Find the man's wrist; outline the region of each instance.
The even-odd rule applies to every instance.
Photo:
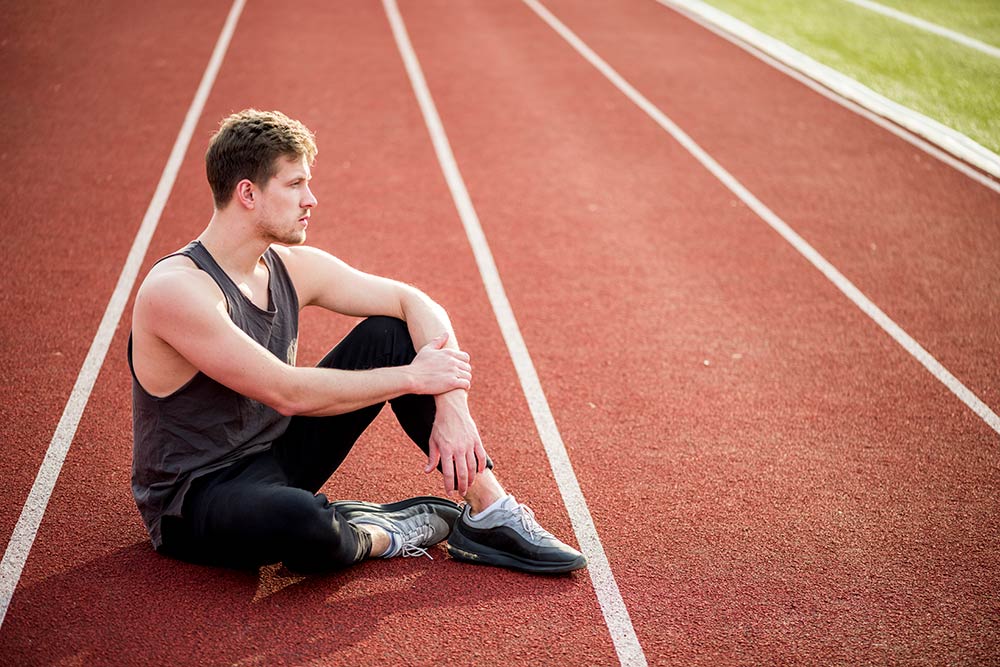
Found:
[[[468,391],[465,389],[456,389],[445,393],[436,395],[435,400],[436,405],[439,409],[443,407],[449,407],[463,409],[468,409]]]
[[[394,367],[379,367],[371,370],[368,372],[383,373],[387,376],[393,378],[392,384],[397,386],[396,390],[399,395],[418,394],[420,388],[415,374],[410,370],[409,366],[398,366]]]

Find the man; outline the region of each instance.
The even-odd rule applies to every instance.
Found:
[[[534,572],[565,572],[585,567],[586,558],[537,525],[531,510],[508,495],[495,476],[466,402],[472,374],[468,355],[459,349],[446,312],[421,291],[399,282],[359,272],[325,252],[302,245],[316,200],[308,187],[316,148],[311,131],[281,113],[250,110],[226,118],[210,142],[205,161],[216,209],[207,227],[193,243],[155,264],[139,288],[135,302],[128,357],[133,376],[133,493],[156,550],[192,562],[242,567],[281,561],[292,570],[318,572],[343,568],[369,557],[426,554],[426,549],[448,538],[452,558]],[[464,508],[445,498],[419,497],[385,505],[354,501],[330,502],[318,491],[387,401],[407,434],[427,455],[426,471],[441,470],[446,495],[456,491],[467,501]],[[298,311],[309,304],[365,319],[314,368],[295,367]],[[393,473],[390,460],[379,474]]]

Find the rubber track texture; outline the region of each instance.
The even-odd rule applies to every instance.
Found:
[[[1000,450],[989,432],[539,21],[518,3],[457,3],[423,0],[400,6],[646,655],[651,664],[991,663],[1000,632],[995,596]],[[274,567],[255,572],[220,571],[171,561],[152,553],[129,494],[130,428],[124,321],[72,447],[0,637],[0,661],[15,664],[436,664],[446,654],[476,665],[615,664],[615,655],[588,579],[580,574],[547,579],[445,560],[368,562],[341,576],[303,579]],[[551,2],[552,9],[993,406],[997,406],[996,341],[997,199],[653,2]],[[1,455],[11,480],[0,519],[12,524],[111,287],[115,254],[122,258],[183,114],[225,12],[207,3],[188,12],[119,25],[108,9],[100,36],[75,32],[90,21],[52,11],[49,24],[12,12],[11,25],[53,26],[33,42],[67,75],[61,83],[28,78],[36,67],[5,68],[34,107],[17,106],[5,150],[18,171],[0,190],[10,206],[44,203],[45,218],[7,219],[10,283],[3,296],[9,312],[32,314],[5,321],[5,418],[17,425]],[[471,401],[498,475],[560,537],[572,533],[378,3],[303,3],[291,9],[249,2],[196,135],[206,142],[220,117],[243,107],[281,108],[316,130],[321,145],[313,184],[320,201],[309,239],[358,267],[419,285],[445,305],[478,369]],[[419,473],[425,459],[385,413],[324,491],[331,497],[392,498],[435,492],[441,479]],[[146,264],[198,234],[212,211],[199,152],[191,148]],[[305,311],[299,357],[316,362],[352,323]],[[81,107],[121,128],[75,146]],[[66,175],[60,190],[29,178],[35,165]],[[35,152],[21,136],[56,137]],[[139,38],[168,28],[177,41]]]
[[[130,433],[129,378],[124,355],[128,324],[123,322],[92,396],[0,634],[0,661],[32,666],[78,660],[92,665],[227,664],[248,661],[279,665],[320,661],[337,664],[436,664],[442,655],[460,655],[477,665],[505,665],[537,658],[554,664],[570,653],[591,664],[613,663],[615,654],[588,578],[571,575],[538,588],[536,579],[514,572],[474,568],[446,559],[394,559],[362,564],[345,575],[303,579],[275,567],[249,572],[199,568],[153,554],[129,493]],[[309,229],[310,242],[331,251],[359,268],[417,284],[442,302],[461,329],[460,340],[483,370],[472,399],[480,430],[512,487],[556,534],[572,534],[458,219],[440,174],[384,15],[377,3],[354,4],[314,2],[296,6],[300,20],[290,20],[286,8],[248,2],[150,250],[146,266],[198,235],[212,211],[198,141],[205,143],[222,116],[244,107],[278,108],[304,121],[318,135],[321,153],[312,172],[320,205]],[[387,499],[440,491],[440,475],[422,475],[425,456],[403,435],[387,409],[324,491],[329,497]],[[300,363],[316,363],[354,322],[306,310],[301,316]],[[212,41],[207,37],[204,55],[191,68],[203,67]],[[415,628],[435,641],[413,642]],[[566,646],[551,646],[554,634],[565,638]],[[184,93],[192,94],[197,75]]]

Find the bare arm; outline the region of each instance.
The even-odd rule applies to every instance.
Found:
[[[487,455],[477,428],[469,409],[467,388],[458,388],[435,396],[436,414],[429,445],[430,454],[424,472],[429,473],[441,464],[445,493],[457,491],[464,496],[478,474],[485,470]],[[448,341],[458,349],[449,319],[443,308],[419,291],[403,293],[402,307],[413,341],[425,341],[443,329],[449,335]]]
[[[335,312],[357,316],[388,315],[405,321],[415,348],[419,349],[441,336],[446,336],[446,348],[459,353],[459,347],[451,323],[444,309],[418,289],[400,282],[361,272],[322,251],[307,247],[279,248],[293,279],[302,305],[317,305]],[[441,464],[446,494],[456,490],[464,495],[477,474],[484,470],[487,456],[476,426],[469,411],[467,387],[458,387],[435,394],[437,411],[430,443],[430,455],[424,472],[429,472]]]
[[[271,406],[284,414],[326,415],[344,413],[408,393],[435,394],[469,386],[470,370],[465,353],[443,348],[446,341],[442,338],[423,346],[414,362],[407,366],[359,371],[293,367],[278,359],[236,326],[227,315],[224,298],[209,276],[195,269],[170,266],[155,269],[143,284],[136,298],[133,326],[138,341],[149,338],[161,341],[178,353],[196,369],[241,394]]]
[[[274,248],[285,261],[297,290],[301,306],[316,305],[340,314],[363,317],[378,315],[395,317],[405,321],[415,348],[419,349],[442,334],[448,334],[447,348],[459,349],[451,323],[444,309],[418,289],[397,281],[359,271],[327,253],[311,247],[302,247]]]

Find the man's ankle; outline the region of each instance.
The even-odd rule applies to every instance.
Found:
[[[476,477],[474,484],[469,489],[464,498],[469,505],[473,513],[478,513],[508,495],[491,470],[487,469]]]
[[[357,530],[362,530],[369,534],[371,538],[372,545],[369,558],[378,558],[385,554],[391,546],[391,539],[388,533],[380,527],[370,524],[356,525]]]

